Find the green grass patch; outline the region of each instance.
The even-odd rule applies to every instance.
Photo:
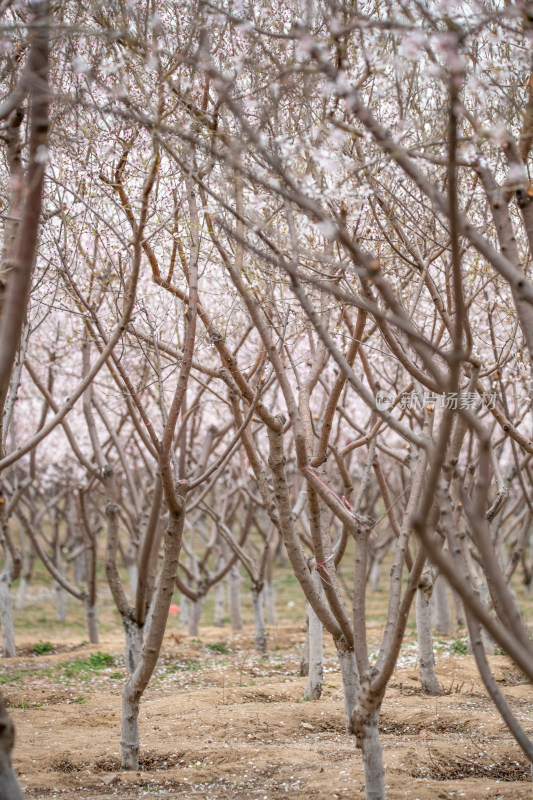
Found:
[[[36,643],[33,647],[33,652],[37,655],[44,655],[50,653],[52,650],[52,644],[48,641],[41,642]]]
[[[73,678],[86,679],[90,673],[104,669],[114,665],[115,660],[112,655],[99,651],[88,656],[88,657],[76,659],[70,662],[66,662],[60,666],[63,668],[63,673],[66,678]]]
[[[214,642],[216,643],[211,643],[207,645],[208,649],[212,652],[216,652],[226,654],[230,652],[228,646],[223,642]]]
[[[450,651],[456,655],[466,655],[468,652],[468,641],[465,639],[456,639],[451,641],[449,645]]]

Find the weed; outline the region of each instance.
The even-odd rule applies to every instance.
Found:
[[[466,639],[455,639],[450,642],[449,646],[451,652],[457,655],[466,655],[468,651],[468,643]]]
[[[3,685],[9,683],[19,682],[22,678],[22,673],[15,673],[11,674],[0,674],[0,685]]]
[[[230,652],[228,646],[223,642],[215,642],[207,645],[208,649],[212,652],[217,652],[221,653],[226,654]]]
[[[114,664],[114,657],[109,654],[99,651],[84,658],[80,658],[64,664],[64,674],[66,678],[88,678],[87,673],[101,670]]]
[[[52,644],[48,641],[40,642],[36,643],[33,647],[33,652],[37,655],[44,655],[52,651]]]

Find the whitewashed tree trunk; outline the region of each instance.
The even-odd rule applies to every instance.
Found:
[[[55,583],[56,599],[56,621],[61,622],[65,621],[66,617],[66,594],[64,589],[58,582],[54,582]]]
[[[495,643],[491,636],[486,629],[482,626],[482,639],[484,650],[487,655],[494,655],[495,651]],[[479,592],[481,602],[487,607],[490,603],[490,598],[487,584],[483,583],[480,587]]]
[[[373,592],[378,592],[380,587],[381,560],[376,557],[373,561],[371,567],[370,571],[369,580],[370,590]]]
[[[124,688],[122,697],[121,740],[121,760],[123,769],[137,770],[139,765],[139,732],[138,721],[140,701],[156,666],[162,644],[174,588],[183,531],[184,509],[169,511],[169,520],[165,538],[164,558],[157,586],[150,623],[146,631],[146,645],[135,669]]]
[[[379,708],[372,712],[366,724],[364,736],[360,742],[358,742],[363,754],[363,758],[365,781],[365,796],[366,800],[385,800],[386,796],[385,781],[385,776],[381,746],[379,738],[378,726],[379,720]]]
[[[230,616],[231,626],[234,631],[241,630],[243,626],[242,618],[241,601],[240,589],[241,583],[240,565],[237,561],[231,568],[228,574],[228,595]]]
[[[143,628],[139,627],[134,621],[124,616],[123,621],[125,633],[125,666],[128,674],[133,674],[140,660],[143,643]]]
[[[309,630],[309,617],[307,613],[306,618],[306,633],[303,651],[302,656],[300,663],[300,676],[304,677],[308,676],[309,672]]]
[[[182,627],[187,627],[189,623],[189,619],[191,602],[190,600],[186,595],[182,594],[180,602],[180,610],[179,625]]]
[[[264,597],[266,617],[267,624],[272,625],[276,625],[276,596],[275,587],[272,581],[267,581],[264,585],[263,595]]]
[[[27,537],[21,536],[21,545],[22,559],[23,563],[18,590],[17,589],[16,606],[17,610],[22,610],[26,605],[27,592],[33,571],[34,557],[34,552],[32,544]]]
[[[213,624],[218,627],[223,627],[225,623],[225,586],[223,581],[219,581],[215,587],[214,621]]]
[[[308,678],[305,695],[313,700],[319,700],[321,696],[323,688],[323,628],[322,624],[309,604],[307,604],[308,616],[308,637],[309,647]]]
[[[444,635],[450,635],[452,627],[452,623],[447,588],[446,580],[442,575],[438,575],[435,582],[433,592],[435,615],[435,627],[437,632]]]
[[[12,582],[10,564],[6,563],[5,568],[0,575],[0,618],[2,630],[2,648],[4,657],[10,658],[16,656],[15,635],[13,609],[13,601],[10,591],[10,586]]]
[[[263,609],[263,591],[257,591],[256,587],[252,587],[252,596],[254,616],[255,634],[255,639],[256,649],[260,652],[266,652],[266,633]]]
[[[205,599],[205,595],[202,595],[195,601],[191,603],[191,606],[189,616],[188,632],[190,636],[197,637],[199,634],[199,623]]]
[[[129,562],[127,567],[130,585],[131,597],[135,598],[137,590],[138,576],[138,566],[137,562]]]
[[[17,591],[16,602],[16,609],[21,610],[25,607],[28,587],[29,585],[29,579],[26,575],[22,575],[20,579],[19,586]]]
[[[463,605],[460,596],[456,592],[452,590],[454,602],[456,625],[459,627],[463,627],[466,623]]]
[[[11,754],[14,742],[14,727],[11,719],[6,711],[3,699],[0,693],[0,800],[24,800],[22,792],[18,783],[17,777],[11,762]]]
[[[98,618],[97,603],[91,604],[89,598],[86,598],[85,604],[88,635],[90,643],[95,644],[99,644]]]
[[[352,718],[353,712],[356,706],[359,689],[359,678],[354,651],[347,649],[340,644],[336,642],[337,653],[341,670],[341,675],[343,687],[343,693],[347,733],[353,733]]]
[[[431,628],[430,586],[427,590],[418,588],[416,594],[416,617],[419,657],[420,679],[423,693],[435,696],[440,695],[442,691],[435,673],[435,664]]]

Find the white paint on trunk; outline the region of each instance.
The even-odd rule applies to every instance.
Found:
[[[140,628],[135,622],[125,617],[123,621],[125,633],[125,666],[128,674],[132,674],[135,670],[140,660],[143,643],[143,628]]]
[[[189,623],[189,619],[191,602],[189,598],[182,593],[180,603],[180,610],[179,625],[182,627],[187,627]],[[155,597],[155,591],[154,594]]]
[[[442,575],[438,575],[435,581],[433,592],[435,615],[435,626],[437,633],[445,635],[451,635],[452,623],[446,580]]]
[[[130,688],[130,691],[127,686],[123,693],[122,698],[121,733],[121,750],[122,768],[129,770],[137,770],[139,765],[139,737],[138,720],[140,699]]]
[[[4,657],[10,658],[16,656],[15,635],[13,611],[13,602],[10,591],[11,579],[11,573],[8,567],[0,575],[0,617],[2,632],[2,648]]]
[[[127,567],[128,571],[130,586],[130,590],[132,598],[135,598],[137,590],[138,578],[138,566],[136,562],[129,562]]]
[[[381,562],[378,558],[374,558],[371,566],[369,578],[369,582],[371,591],[375,592],[379,591],[380,581],[381,566]]]
[[[416,597],[416,619],[418,643],[419,655],[420,679],[423,692],[430,695],[440,695],[442,692],[435,671],[435,664],[432,639],[431,626],[431,614],[430,597],[429,593],[417,588]]]
[[[323,688],[323,626],[311,606],[307,603],[308,619],[308,635],[309,649],[308,672],[308,679],[304,697],[308,697],[312,700],[319,700],[321,696]]]
[[[353,712],[356,706],[359,689],[359,679],[354,651],[352,650],[345,650],[337,645],[337,653],[341,670],[342,683],[346,722],[346,728],[349,733],[353,732],[352,727],[352,718]]]
[[[66,617],[66,594],[64,589],[58,582],[54,582],[55,583],[56,599],[56,621],[61,622],[65,621]]]
[[[241,603],[240,588],[241,582],[240,565],[237,561],[231,568],[228,574],[228,595],[230,616],[231,626],[234,631],[241,630],[243,626],[242,618]]]
[[[205,595],[198,597],[198,599],[192,602],[189,617],[188,632],[190,636],[198,637],[199,633],[199,623],[205,599]]]
[[[266,617],[267,624],[272,625],[276,624],[277,619],[276,616],[276,596],[275,587],[272,581],[268,582],[265,582],[263,593],[264,593],[264,597]]]
[[[307,676],[309,672],[309,617],[307,613],[306,618],[306,636],[301,660],[300,665],[300,676],[303,677]]]
[[[365,796],[366,800],[385,800],[386,796],[385,781],[385,775],[382,754],[382,750],[379,738],[378,728],[379,718],[379,709],[372,712],[365,728],[364,738],[360,744],[363,754],[363,758],[365,781]]]
[[[225,587],[223,581],[219,581],[215,587],[214,621],[214,626],[220,627],[224,627],[225,611]]]
[[[16,600],[16,609],[21,610],[25,607],[28,587],[29,583],[29,579],[23,574],[20,579]]]
[[[87,627],[90,644],[99,644],[98,618],[97,603],[91,604],[88,597],[85,602]]]
[[[255,636],[256,649],[260,652],[266,652],[266,634],[263,610],[263,595],[262,591],[258,591],[252,586],[252,596],[254,616]]]

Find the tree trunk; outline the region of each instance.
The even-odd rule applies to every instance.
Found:
[[[219,627],[223,627],[225,622],[225,586],[223,581],[219,581],[215,587],[215,595],[214,618],[213,625]]]
[[[187,627],[189,623],[190,610],[191,606],[191,600],[184,594],[182,593],[180,603],[180,610],[179,625],[182,627]]]
[[[91,644],[99,644],[98,619],[98,612],[96,603],[91,604],[88,596],[85,601],[86,615],[88,635]]]
[[[309,646],[308,679],[305,692],[305,696],[313,700],[319,700],[321,696],[323,687],[323,628],[322,624],[309,604],[307,604],[308,612],[308,638]]]
[[[87,581],[87,573],[84,553],[80,552],[73,560],[73,581],[76,586],[81,586]],[[72,549],[73,549],[79,545],[80,541],[78,538],[73,544]]]
[[[198,637],[199,633],[199,623],[205,599],[205,595],[200,595],[197,600],[192,602],[189,615],[189,619],[188,632],[190,636]]]
[[[265,582],[263,593],[265,603],[266,619],[268,625],[276,625],[276,596],[275,587],[272,581]]]
[[[455,612],[456,624],[459,627],[464,627],[466,623],[463,605],[460,596],[453,589],[453,595]]]
[[[353,734],[353,713],[356,706],[359,689],[359,678],[354,650],[348,649],[344,643],[335,641],[341,672],[347,732]]]
[[[450,635],[451,631],[451,617],[446,580],[442,575],[438,575],[435,581],[433,595],[435,602],[435,626],[437,633],[445,635]]]
[[[9,564],[8,563],[0,575],[0,616],[2,631],[2,648],[4,657],[10,658],[16,656],[15,636],[13,612],[13,601],[10,592],[10,587],[12,580]]]
[[[129,562],[127,566],[128,574],[129,575],[130,589],[132,597],[135,598],[137,590],[138,576],[138,564],[135,562]]]
[[[254,616],[255,632],[255,639],[256,649],[260,652],[266,652],[266,634],[263,610],[263,592],[258,590],[254,587],[252,587],[252,595]]]
[[[240,565],[237,561],[231,568],[228,574],[229,607],[231,626],[234,631],[241,630],[243,626],[242,619],[240,587],[241,581]]]
[[[23,795],[18,782],[17,777],[11,762],[11,754],[14,742],[14,725],[5,708],[4,701],[0,693],[0,800],[23,800]]]
[[[309,616],[307,613],[306,618],[306,634],[302,656],[300,664],[300,676],[304,677],[308,676],[309,672],[309,660],[310,656],[309,635]]]
[[[162,569],[154,600],[154,606],[149,627],[146,633],[146,640],[137,667],[124,688],[122,700],[121,749],[122,765],[123,769],[137,770],[139,763],[139,742],[138,719],[140,701],[158,660],[174,588],[183,532],[184,510],[169,512],[169,521],[165,537],[165,549]]]
[[[381,560],[379,558],[375,557],[372,563],[370,571],[369,580],[369,584],[371,592],[378,592],[380,589]]]
[[[487,655],[494,655],[495,651],[495,644],[493,639],[486,629],[482,626],[482,639],[484,650]],[[490,598],[487,584],[483,583],[480,587],[479,592],[481,602],[486,606],[490,606]]]
[[[23,574],[20,579],[19,586],[17,591],[16,604],[16,609],[21,610],[25,607],[27,592],[29,583],[29,579]]]
[[[418,588],[416,594],[416,619],[419,655],[420,678],[422,689],[425,694],[436,696],[442,694],[442,691],[435,673],[435,666],[431,628],[430,586],[427,590]]]
[[[57,582],[55,582],[56,600],[56,621],[61,622],[65,621],[66,617],[66,596],[65,591],[61,585]]]
[[[380,709],[379,707],[370,713],[366,721],[363,735],[357,739],[358,745],[362,751],[364,768],[365,784],[365,796],[366,800],[385,800],[386,796],[385,783],[385,777],[381,746],[379,738],[378,726]]]
[[[125,667],[129,675],[133,674],[139,663],[141,656],[143,641],[143,628],[140,627],[131,619],[124,616],[123,621],[125,633]]]

